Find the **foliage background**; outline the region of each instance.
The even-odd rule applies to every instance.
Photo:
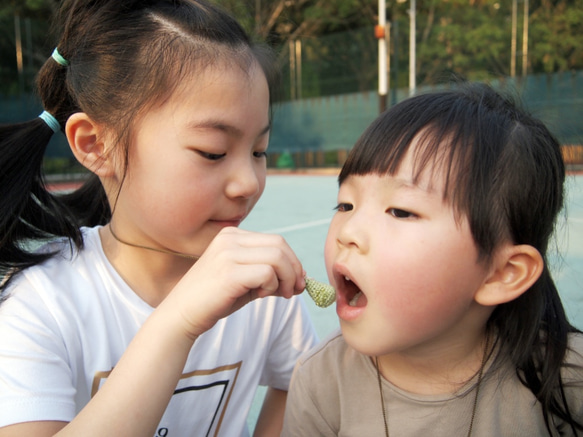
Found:
[[[520,93],[528,91],[528,100],[534,101],[538,110],[555,121],[564,122],[558,129],[566,142],[581,144],[583,135],[580,121],[583,117],[583,98],[580,91],[583,66],[583,0],[416,0],[416,80],[419,91],[446,85],[453,75],[459,78],[498,83],[511,82]],[[280,123],[274,125],[272,145],[276,150],[349,148],[362,129],[378,114],[378,102],[373,102],[378,80],[378,43],[374,36],[374,26],[378,21],[378,0],[211,0],[230,11],[255,38],[272,46],[277,51],[283,75],[282,90],[279,102]],[[10,122],[34,117],[42,110],[34,91],[34,76],[56,45],[56,37],[50,34],[50,18],[60,2],[56,0],[0,0],[0,122]],[[390,88],[388,103],[392,104],[406,97],[409,72],[409,0],[387,0],[387,20],[390,24],[389,40]],[[63,139],[56,136],[49,148],[49,156],[68,156],[68,147]],[[513,20],[516,24],[516,77],[511,77],[511,49]],[[528,41],[527,65],[522,65],[522,46],[525,33]],[[524,32],[524,12],[528,5],[528,33]],[[544,100],[550,89],[559,93]],[[514,4],[517,12],[515,21],[512,12]]]
[[[302,46],[302,88],[294,91],[291,79],[285,83],[284,99],[372,90],[376,83],[376,42],[372,30],[378,19],[378,0],[212,0],[234,14],[249,32],[276,48],[289,79],[290,50],[299,41]],[[453,73],[472,80],[486,80],[510,75],[512,12],[513,0],[416,0],[417,84],[421,86],[443,83]],[[527,70],[529,74],[562,72],[583,69],[583,0],[516,0],[517,8],[517,72],[521,71],[524,2],[528,1],[528,61]],[[0,94],[14,95],[33,90],[34,74],[50,53],[56,40],[48,33],[50,17],[59,4],[59,0],[0,0]],[[394,88],[406,87],[408,78],[409,1],[388,0],[387,5],[387,19],[391,24],[391,83]],[[17,68],[16,55],[17,40],[15,27],[18,21],[20,25],[23,63],[20,76]],[[323,81],[336,82],[335,86],[322,84]],[[310,61],[319,65],[308,68]]]

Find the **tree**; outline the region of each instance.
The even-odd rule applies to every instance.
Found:
[[[373,36],[373,28],[377,21],[377,0],[211,0],[232,12],[248,31],[275,47],[280,56],[288,84],[294,83],[293,70],[301,60],[302,83],[301,95],[305,97],[331,93],[350,92],[374,88],[376,69],[376,41]],[[451,73],[477,80],[510,75],[511,15],[511,1],[493,0],[417,0],[417,81],[418,85],[439,83]],[[59,4],[59,0],[0,0],[0,92],[15,94],[29,90],[34,74],[50,53],[47,38],[48,18]],[[547,73],[583,69],[583,0],[530,0],[528,43],[528,73]],[[392,23],[393,69],[399,72],[394,84],[402,87],[407,85],[409,19],[407,13],[409,1],[387,0],[387,19]],[[20,26],[22,62],[19,73],[17,62],[17,22]],[[522,23],[522,18],[518,22],[519,47],[521,47]],[[294,57],[298,48],[302,49],[300,59]],[[521,6],[525,0],[517,0]]]
[[[54,0],[0,0],[0,60],[0,94],[21,94],[32,90],[36,72],[47,58],[46,37],[49,25],[46,18],[56,9],[58,2]]]

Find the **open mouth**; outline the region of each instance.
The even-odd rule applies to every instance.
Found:
[[[366,296],[364,294],[357,285],[347,276],[343,276],[340,282],[341,286],[339,287],[347,302],[349,306],[354,307],[361,307],[366,306],[367,302]]]

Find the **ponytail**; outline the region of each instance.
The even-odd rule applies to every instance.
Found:
[[[54,254],[36,252],[32,242],[49,240],[58,237],[66,237],[80,249],[84,244],[79,226],[92,226],[106,223],[110,215],[104,190],[97,177],[91,178],[78,192],[62,196],[54,195],[47,190],[42,170],[44,154],[52,135],[61,130],[70,115],[78,110],[67,90],[65,79],[67,62],[56,49],[41,70],[37,80],[45,111],[32,121],[0,126],[0,213],[0,263],[1,293],[15,273],[46,260]]]
[[[48,143],[55,131],[40,117],[32,121],[11,125],[0,126],[0,166],[3,170],[0,174],[0,275],[4,276],[8,273],[28,267],[44,260],[49,255],[33,254],[28,247],[30,240],[46,239],[58,235],[67,235],[72,237],[74,242],[79,243],[79,231],[75,229],[71,221],[60,217],[64,211],[57,199],[46,190],[42,173],[43,156]]]

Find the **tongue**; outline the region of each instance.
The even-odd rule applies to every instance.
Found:
[[[366,298],[363,293],[360,291],[350,300],[349,305],[350,306],[354,307],[365,306],[367,302]]]

